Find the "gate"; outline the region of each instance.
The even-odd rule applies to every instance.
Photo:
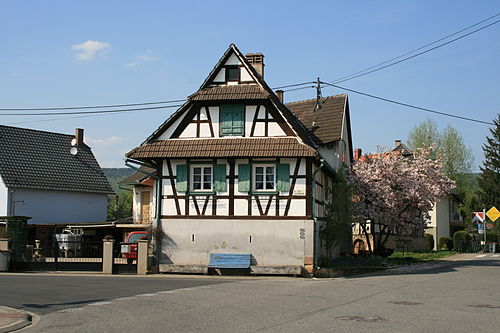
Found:
[[[137,250],[138,242],[115,242],[113,252],[113,274],[137,274]]]
[[[61,241],[54,239],[50,241],[40,242],[42,241],[28,242],[23,249],[14,249],[14,259],[11,263],[11,268],[15,271],[102,271],[103,241],[82,240],[74,241],[67,240]]]

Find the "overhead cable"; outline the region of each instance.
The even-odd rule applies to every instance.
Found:
[[[434,110],[413,105],[401,102],[396,101],[391,99],[381,97],[351,89],[343,87],[333,84],[326,82],[321,82],[321,83],[344,90],[348,91],[368,97],[388,102],[407,107],[417,109],[423,111],[460,119],[480,123],[490,125],[494,125],[493,123],[476,119],[461,116],[439,111]]]
[[[352,74],[343,77],[333,81],[330,83],[339,83],[354,79],[359,77],[373,73],[392,66],[427,53],[459,40],[489,27],[500,22],[500,20],[495,21],[489,24],[453,39],[426,50],[394,62],[391,61],[395,60],[425,48],[438,42],[446,39],[457,34],[486,21],[490,20],[490,19],[500,15],[500,13],[473,25],[433,42],[399,56],[390,59]],[[385,66],[379,67],[379,66],[387,63],[391,62]]]

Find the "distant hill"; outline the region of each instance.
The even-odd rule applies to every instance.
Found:
[[[118,183],[122,180],[130,175],[135,171],[129,168],[102,168],[102,169],[104,173],[111,185],[115,193],[119,193],[120,189],[118,187]]]

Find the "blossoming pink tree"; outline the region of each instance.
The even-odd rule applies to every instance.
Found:
[[[430,219],[429,213],[438,198],[447,195],[454,187],[454,182],[444,175],[441,171],[441,161],[429,159],[430,149],[425,150],[417,150],[412,157],[403,157],[400,153],[392,152],[370,155],[354,164],[350,179],[353,185],[356,197],[354,204],[355,212],[354,220],[359,222],[366,235],[366,221],[370,220],[378,226],[378,231],[373,233],[374,241],[374,252],[378,254],[385,254],[384,246],[391,231],[401,235],[423,235],[423,231]]]

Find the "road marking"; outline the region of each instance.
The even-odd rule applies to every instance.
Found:
[[[72,308],[60,310],[58,312],[62,313],[66,313],[75,312],[82,310],[82,308],[80,307],[76,308]]]
[[[161,291],[157,293],[159,294],[168,294],[177,292],[177,290],[164,290],[166,291]]]
[[[101,302],[97,302],[88,304],[88,306],[97,306],[110,304],[112,303],[107,301],[103,301]]]
[[[191,291],[196,289],[194,288],[181,288],[176,290],[180,291]]]
[[[479,258],[487,256],[485,255],[487,254],[483,254],[482,255],[478,255],[475,257]]]
[[[158,294],[154,293],[145,293],[147,294],[143,294],[135,295],[138,297],[148,297],[155,296]]]
[[[124,300],[130,300],[135,298],[135,296],[132,296],[128,297],[122,297],[114,299],[116,300],[121,300],[119,301]]]

